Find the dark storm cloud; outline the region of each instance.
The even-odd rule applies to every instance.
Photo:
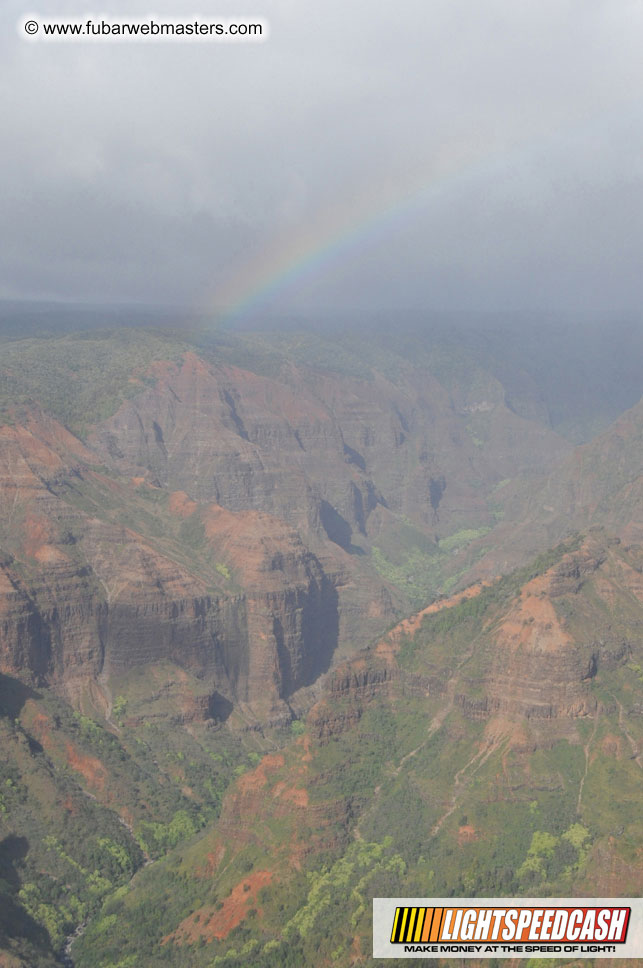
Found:
[[[0,267],[0,295],[124,301],[213,302],[235,275],[259,285],[251,267],[286,240],[284,260],[304,257],[307,246],[330,245],[326,261],[275,290],[272,304],[291,309],[329,306],[370,307],[607,307],[635,309],[641,300],[637,255],[643,241],[642,161],[643,129],[642,5],[624,0],[488,0],[410,0],[396,4],[262,0],[190,4],[189,11],[205,18],[260,16],[271,21],[271,38],[265,45],[29,43],[20,38],[15,24],[34,9],[13,0],[3,6],[0,72],[4,135],[0,198],[4,241]],[[415,194],[394,218],[374,219],[332,260],[332,224],[325,238],[306,231],[328,211],[349,211],[355,197],[365,200],[358,221],[403,197],[411,185]],[[42,1],[36,12],[48,17],[92,13],[75,4]],[[101,5],[111,17],[148,15],[149,6],[134,1]],[[186,4],[158,3],[153,9],[156,17],[184,15]],[[347,232],[340,216],[336,232]]]

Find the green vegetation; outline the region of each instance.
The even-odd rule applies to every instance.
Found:
[[[54,951],[61,946],[65,936],[95,911],[103,898],[116,886],[127,882],[141,862],[140,852],[114,814],[83,794],[76,781],[68,772],[52,769],[51,761],[20,723],[0,720],[0,737],[7,760],[0,765],[0,786],[3,791],[4,810],[0,819],[0,862],[5,880],[14,885],[10,893],[11,903],[18,906],[24,918],[30,918],[44,930],[43,947]]]
[[[419,607],[422,603],[436,594],[436,585],[440,577],[440,562],[436,555],[429,555],[416,549],[399,556],[397,563],[386,558],[378,546],[373,546],[371,553],[373,565],[380,576],[388,582],[401,590],[407,597],[413,607]]]
[[[183,840],[191,838],[196,832],[199,826],[187,810],[179,810],[173,816],[167,824],[142,821],[138,826],[136,833],[136,839],[143,851],[148,854],[158,856],[175,846]]]
[[[558,837],[545,831],[535,831],[525,859],[517,872],[518,880],[525,889],[534,884],[539,884],[561,875],[570,875],[584,863],[589,850],[584,846],[590,838],[590,832],[580,823],[574,823],[570,828]]]
[[[146,386],[154,385],[154,377],[149,375],[148,368],[156,360],[178,360],[188,345],[172,338],[146,331],[121,329],[63,335],[57,338],[16,340],[3,344],[0,369],[0,418],[7,419],[10,409],[36,403],[82,438],[91,424],[111,416],[124,400],[133,396]]]
[[[487,534],[491,528],[486,527],[462,529],[436,542],[430,540],[425,533],[415,527],[406,518],[396,521],[395,527],[383,533],[371,550],[371,560],[378,574],[404,594],[413,608],[420,608],[433,598],[448,591],[459,579],[458,575],[448,577],[452,554],[465,548],[475,540]]]
[[[42,833],[38,867],[59,879],[22,874],[12,897],[22,914],[57,943],[77,917],[91,917],[86,932],[73,946],[78,968],[115,966],[194,968],[329,964],[344,968],[357,953],[369,965],[372,896],[569,896],[591,884],[597,862],[608,850],[623,870],[635,871],[640,840],[640,767],[630,757],[609,752],[616,742],[628,743],[620,729],[618,705],[638,681],[628,666],[642,662],[638,651],[598,672],[587,686],[602,702],[600,719],[569,719],[564,730],[532,720],[499,721],[490,732],[487,718],[469,714],[466,700],[478,700],[493,666],[493,633],[526,584],[580,545],[576,536],[472,597],[425,617],[417,633],[401,645],[396,677],[383,658],[367,652],[373,690],[324,698],[335,731],[320,741],[310,723],[297,719],[279,733],[282,752],[263,768],[261,738],[249,732],[244,742],[227,729],[167,728],[161,720],[136,726],[144,700],[143,680],[135,674],[114,683],[115,703],[126,723],[116,737],[87,715],[74,714],[52,697],[40,698],[62,738],[109,767],[110,781],[131,811],[133,837],[121,824],[101,822],[77,849],[78,814]],[[589,580],[584,587],[552,599],[573,630],[609,621]],[[24,763],[13,756],[0,781],[3,808],[14,824],[34,787]],[[247,889],[249,901],[221,940],[211,930],[232,896]],[[29,699],[18,716],[3,721],[6,728],[33,739],[38,713]],[[189,944],[166,940],[185,920],[195,928]],[[175,675],[170,664],[155,671],[159,692]],[[253,894],[252,877],[270,870],[271,882]],[[103,806],[75,794],[92,818]],[[61,771],[69,788],[78,791],[78,774]],[[214,826],[231,783],[223,827]],[[63,897],[55,892],[62,877],[73,889]],[[60,761],[50,742],[45,761]],[[155,861],[141,870],[143,853]],[[308,806],[294,806],[304,794]],[[33,964],[46,965],[43,954]]]
[[[0,677],[0,743],[4,753],[0,774],[0,951],[14,951],[34,968],[49,966],[68,934],[99,911],[105,899],[121,893],[146,857],[161,857],[177,845],[190,840],[198,830],[218,816],[225,791],[237,768],[256,763],[258,755],[233,737],[204,729],[188,731],[173,727],[169,721],[122,728],[118,736],[87,715],[75,712],[46,689],[34,694],[6,677]],[[112,712],[115,718],[123,716],[131,703],[127,693],[116,697]],[[113,921],[102,919],[97,930],[109,936]]]
[[[491,530],[488,526],[476,529],[463,529],[447,537],[440,540],[439,545],[440,550],[444,552],[452,552],[461,549],[475,540],[487,534]]]
[[[606,856],[634,890],[643,828],[640,818],[640,717],[640,602],[628,592],[606,601],[588,579],[549,603],[572,640],[598,643],[581,682],[585,699],[562,729],[534,715],[494,719],[494,632],[524,584],[580,545],[578,536],[461,603],[425,617],[417,634],[403,642],[396,659],[367,651],[350,687],[320,693],[328,718],[324,729],[305,719],[305,697],[292,706],[301,717],[274,727],[254,723],[244,708],[203,723],[189,716],[211,700],[211,685],[167,661],[113,676],[104,695],[85,689],[75,710],[48,691],[0,679],[0,950],[16,953],[34,968],[52,967],[65,938],[86,920],[89,924],[73,953],[79,968],[193,968],[327,964],[369,963],[372,895],[563,894],[590,890]],[[365,342],[353,333],[333,342],[312,334],[189,336],[123,331],[4,341],[0,366],[0,417],[37,403],[81,437],[135,394],[155,385],[155,361],[176,362],[190,345],[203,345],[208,360],[234,362],[274,377],[293,362],[356,380],[402,382],[409,373],[440,381],[462,419],[463,439],[474,462],[488,461],[489,412],[503,406],[548,424],[541,402],[506,372],[517,350],[496,363],[475,337],[465,347],[443,330],[431,345],[413,333]],[[101,609],[105,592],[83,558],[82,515],[141,533],[150,547],[189,570],[211,595],[236,594],[235,575],[205,534],[202,510],[184,518],[169,513],[167,492],[145,484],[136,487],[104,465],[65,479],[52,473],[46,488],[69,509],[57,538]],[[384,510],[372,553],[362,560],[417,608],[460,583],[492,521],[502,519],[502,481],[489,496],[487,511],[449,519],[452,535],[429,537],[429,527]],[[40,566],[20,554],[26,513],[19,501],[2,522],[3,561],[24,584]],[[269,870],[273,880],[251,897],[240,921],[220,940],[206,930],[244,879]],[[603,419],[607,404],[578,422],[571,392],[550,385],[545,408],[556,426],[578,433]],[[164,939],[196,910],[204,935],[183,946]],[[584,472],[628,483],[627,472],[590,460]],[[131,547],[125,536],[99,550],[125,563]],[[262,754],[279,750],[284,764],[262,770]],[[35,606],[48,601],[42,581],[31,589]],[[631,549],[623,551],[622,566],[640,570]],[[521,360],[527,373],[543,363]]]

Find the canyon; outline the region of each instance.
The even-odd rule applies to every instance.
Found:
[[[348,339],[323,344],[304,335],[202,337],[143,331],[94,332],[8,340],[3,345],[0,450],[0,722],[7,757],[2,779],[0,865],[6,916],[0,920],[0,964],[59,965],[64,938],[87,922],[71,953],[79,967],[153,963],[243,966],[250,955],[263,965],[335,963],[323,924],[333,890],[346,901],[339,924],[343,965],[369,963],[369,894],[568,892],[640,891],[640,839],[635,804],[641,766],[641,629],[643,625],[641,402],[615,416],[613,400],[596,398],[592,422],[605,428],[578,444],[566,427],[581,427],[581,409],[533,376],[533,360],[448,340],[404,335],[397,350],[380,334],[367,347]],[[606,782],[622,791],[613,804],[600,792]]]

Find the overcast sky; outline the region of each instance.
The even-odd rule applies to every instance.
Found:
[[[643,198],[643,4],[640,0],[323,0],[233,0],[82,3],[4,0],[0,17],[0,96],[2,108],[0,297],[240,306],[245,313],[342,309],[594,309],[637,314],[642,302]],[[229,17],[268,20],[272,34],[264,44],[28,42],[17,27],[24,17],[96,16],[94,10],[121,17],[198,15],[205,20]]]

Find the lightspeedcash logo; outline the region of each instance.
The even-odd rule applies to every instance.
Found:
[[[639,899],[450,899],[374,899],[374,957],[534,957],[557,957],[572,955],[576,957],[642,957],[643,953],[643,901]]]

